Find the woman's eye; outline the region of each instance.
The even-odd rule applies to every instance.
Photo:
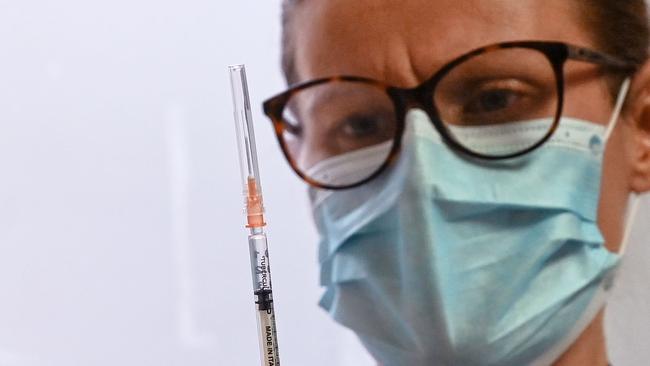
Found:
[[[300,124],[295,122],[291,122],[285,121],[283,122],[284,130],[295,137],[301,136],[302,132],[302,128]]]
[[[301,136],[303,132],[303,124],[296,113],[294,112],[292,108],[286,108],[283,112],[282,118],[282,122],[283,130],[288,134],[295,138]]]
[[[464,108],[464,112],[473,114],[486,113],[492,113],[504,111],[514,106],[520,96],[518,92],[507,89],[493,89],[495,90],[482,91],[473,96]]]
[[[341,127],[344,134],[353,138],[365,138],[377,136],[382,134],[382,132],[385,128],[382,124],[380,118],[367,116],[357,116],[346,119]]]

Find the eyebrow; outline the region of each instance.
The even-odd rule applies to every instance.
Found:
[[[358,91],[342,89],[332,89],[311,97],[305,109],[300,108],[297,110],[290,107],[298,116],[305,112],[308,114],[316,112],[321,108],[327,108],[333,101],[342,100],[351,106],[359,105],[358,99],[362,99],[362,100],[367,108],[369,106],[376,110],[383,110],[386,104],[381,102],[374,94],[364,93],[363,90]],[[386,101],[392,109],[392,102],[387,95],[386,97]],[[301,103],[297,103],[298,108]]]
[[[283,51],[281,61],[282,70],[286,81],[287,85],[293,85],[298,81],[298,77],[297,72],[295,66],[295,55],[294,48],[291,41],[283,41]]]

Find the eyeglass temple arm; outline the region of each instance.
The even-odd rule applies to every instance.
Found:
[[[570,59],[592,63],[627,71],[634,71],[637,67],[632,63],[609,55],[584,48],[575,46],[567,45],[568,57]]]

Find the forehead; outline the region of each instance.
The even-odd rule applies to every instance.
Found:
[[[290,32],[294,42],[294,64],[299,81],[340,74],[352,74],[383,80],[398,86],[412,86],[427,78],[446,62],[472,49],[493,43],[523,39],[556,40],[588,46],[594,43],[583,27],[579,15],[578,0],[335,0],[305,0],[295,11]]]

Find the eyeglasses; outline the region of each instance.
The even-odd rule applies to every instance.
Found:
[[[473,50],[447,63],[430,78],[418,86],[406,89],[388,85],[380,81],[358,76],[337,76],[309,81],[296,85],[264,102],[264,112],[271,120],[282,151],[294,171],[311,186],[332,190],[352,188],[363,184],[378,176],[395,160],[400,150],[407,112],[415,105],[425,111],[444,142],[456,151],[478,159],[495,160],[514,158],[531,152],[549,140],[558,126],[562,113],[564,101],[564,66],[569,59],[603,66],[607,71],[628,74],[634,73],[636,66],[631,63],[600,52],[559,42],[519,41],[494,44]],[[521,124],[521,136],[505,147],[481,143],[481,127],[515,126]],[[367,159],[364,168],[335,175],[317,174],[324,165],[330,168],[343,167],[348,159]],[[543,120],[547,122],[528,129],[526,121]]]

